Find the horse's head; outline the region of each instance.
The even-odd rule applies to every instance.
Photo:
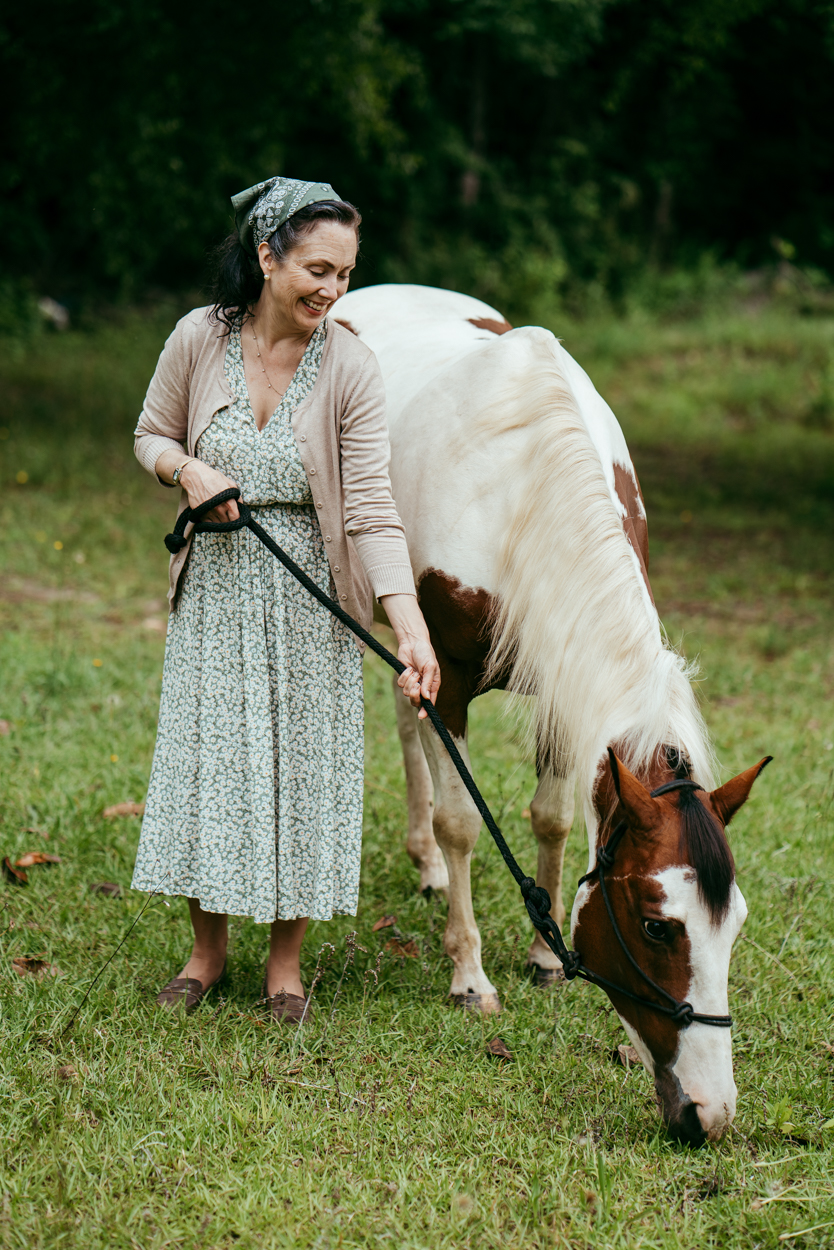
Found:
[[[748,796],[753,783],[770,756],[711,793],[685,786],[656,797],[609,752],[610,762],[597,789],[598,807],[610,813],[603,823],[601,841],[622,826],[612,865],[604,869],[604,886],[623,944],[616,937],[596,868],[580,886],[572,913],[572,940],[585,966],[598,976],[642,998],[669,1008],[669,1002],[648,983],[648,978],[679,1003],[689,1003],[697,1015],[728,1015],[728,972],[732,947],[748,912],[735,878],[734,864],[724,829]],[[610,989],[609,996],[645,1066],[653,1075],[660,1108],[672,1137],[694,1144],[721,1137],[732,1122],[736,1106],[729,1028],[696,1021],[686,1024]],[[650,780],[653,788],[676,778],[665,763]]]

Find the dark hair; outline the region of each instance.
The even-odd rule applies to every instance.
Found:
[[[226,333],[241,326],[251,307],[259,298],[264,280],[257,254],[248,252],[241,244],[237,232],[233,232],[214,250],[208,296],[213,306],[209,319],[226,327]],[[362,218],[355,206],[345,201],[334,200],[311,203],[290,216],[267,240],[272,255],[280,265],[319,221],[335,221],[354,228],[359,243],[359,228]]]
[[[685,861],[691,863],[696,873],[700,899],[709,910],[714,925],[724,919],[729,908],[731,887],[735,878],[735,867],[732,854],[725,832],[700,800],[696,791],[686,788],[679,792],[678,805],[682,818],[681,842],[680,851]],[[673,770],[677,780],[689,779],[691,775],[690,761],[674,747],[665,747],[667,766]]]

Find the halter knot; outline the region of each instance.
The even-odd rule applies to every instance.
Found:
[[[186,544],[187,540],[181,534],[172,533],[165,536],[164,542],[167,548],[172,555],[176,554],[181,551]]]
[[[615,861],[614,856],[614,851],[609,849],[607,843],[599,846],[596,853],[597,863],[605,869],[609,869],[613,867]]]
[[[567,981],[573,980],[579,973],[581,966],[581,957],[578,952],[568,950],[562,954],[561,959],[564,976]]]
[[[548,891],[543,886],[538,886],[532,877],[524,877],[520,884],[520,889],[529,916],[535,928],[539,931],[549,929],[551,901]]]
[[[687,1002],[680,1003],[672,1016],[672,1020],[676,1023],[686,1027],[692,1023],[694,1015],[694,1010],[691,1004]]]

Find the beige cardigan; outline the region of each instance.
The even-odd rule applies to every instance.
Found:
[[[373,594],[416,593],[403,527],[392,496],[388,467],[390,455],[382,378],[375,356],[354,334],[330,320],[318,377],[311,391],[292,416],[292,428],[310,486],[339,601],[366,629],[372,624]],[[166,342],[148,390],[135,435],[135,454],[145,469],[154,475],[159,456],[169,448],[195,455],[196,444],[216,413],[235,399],[224,376],[227,337],[208,320],[209,308],[198,308],[179,321]],[[191,543],[170,560],[169,601],[175,601]],[[184,490],[180,497],[179,513],[188,505]]]

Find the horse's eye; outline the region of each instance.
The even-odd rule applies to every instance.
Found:
[[[664,922],[655,920],[645,920],[643,923],[644,930],[647,936],[654,941],[660,942],[667,941],[669,934],[668,925]]]

